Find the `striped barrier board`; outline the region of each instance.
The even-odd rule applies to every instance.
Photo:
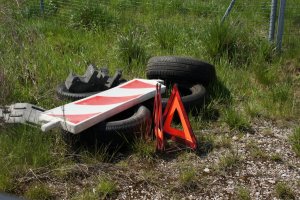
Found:
[[[39,120],[43,123],[42,128],[43,131],[47,131],[53,128],[60,126],[67,131],[76,134],[106,119],[140,103],[154,97],[156,92],[156,84],[163,81],[158,80],[134,79],[123,84],[113,88],[74,102],[43,112],[40,116]],[[166,87],[161,84],[162,92],[164,92]]]

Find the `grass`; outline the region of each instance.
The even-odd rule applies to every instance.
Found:
[[[96,188],[96,192],[100,195],[101,199],[105,199],[110,196],[114,194],[115,192],[116,194],[117,188],[116,183],[108,179],[101,179],[99,183]]]
[[[300,129],[298,126],[298,129],[297,127],[289,138],[291,144],[294,151],[299,158],[300,156]]]
[[[27,190],[25,193],[25,197],[28,199],[35,200],[48,200],[53,199],[53,195],[50,189],[47,185],[40,183],[36,183],[38,184],[31,185]]]
[[[237,188],[236,191],[236,195],[237,199],[242,200],[251,200],[251,198],[249,190],[247,188],[243,187],[242,188],[241,186]]]
[[[241,164],[242,159],[238,153],[232,150],[232,151],[228,152],[223,156],[222,156],[219,158],[219,162],[216,167],[217,170],[222,171],[229,171],[237,167]]]
[[[254,140],[249,140],[251,141],[248,141],[246,145],[246,149],[248,150],[252,158],[253,157],[255,159],[267,159],[270,157],[266,154],[267,153],[263,151]]]
[[[231,129],[235,129],[241,131],[246,131],[250,129],[250,125],[248,121],[239,111],[233,109],[229,109],[225,111],[224,116],[224,120],[228,125]]]
[[[74,199],[82,200],[87,199],[105,199],[112,198],[117,192],[117,186],[116,182],[112,181],[109,177],[102,177],[97,180],[95,184],[90,189],[89,187],[84,189],[81,193],[74,197]]]
[[[187,187],[188,188],[192,186],[194,181],[196,181],[196,174],[197,176],[195,169],[191,168],[187,168],[189,169],[184,169],[180,172],[179,179],[180,184],[184,187]]]
[[[281,199],[286,199],[284,200],[291,199],[296,199],[296,197],[294,193],[291,188],[287,185],[288,184],[284,182],[280,182],[276,184],[275,189],[276,196]]]
[[[41,14],[38,2],[32,0],[24,1],[16,1],[0,0],[0,91],[0,106],[17,102],[29,102],[47,108],[52,108],[63,103],[56,98],[54,88],[66,78],[70,71],[79,74],[83,74],[87,66],[92,63],[100,67],[107,66],[111,72],[118,68],[124,69],[124,78],[145,77],[146,62],[151,56],[166,55],[176,55],[194,57],[215,64],[218,80],[206,88],[209,94],[206,104],[201,110],[200,116],[191,117],[192,126],[196,131],[203,152],[208,156],[211,151],[224,148],[232,150],[232,142],[229,136],[232,131],[248,132],[254,120],[284,120],[296,122],[298,118],[295,103],[297,97],[295,93],[300,80],[296,76],[299,60],[300,44],[296,34],[286,34],[282,54],[278,55],[274,50],[274,46],[266,41],[266,24],[260,26],[259,22],[268,19],[268,13],[259,11],[264,6],[261,1],[255,0],[246,10],[243,2],[238,2],[225,24],[218,23],[227,8],[228,2],[224,0],[216,1],[165,1],[123,0],[101,1],[92,0],[86,1],[45,1],[45,13]],[[22,195],[26,193],[48,193],[44,191],[34,191],[34,186],[28,186],[24,183],[15,184],[17,179],[26,175],[28,171],[42,168],[47,170],[60,169],[71,162],[87,165],[113,161],[117,154],[109,155],[105,149],[92,151],[82,151],[75,156],[62,141],[60,135],[55,132],[43,135],[40,130],[22,126],[13,127],[0,124],[0,191],[12,192]],[[154,143],[141,140],[134,143],[132,153],[138,155],[139,159],[157,160]],[[226,171],[240,165],[242,158],[236,152],[231,151],[220,158],[217,168]],[[293,149],[299,157],[299,128],[289,138]],[[195,170],[182,171],[181,182],[195,182]],[[88,189],[80,197],[87,199],[103,197],[106,192],[97,194]],[[208,133],[204,136],[198,134],[198,129],[214,129],[215,133],[211,137]],[[251,153],[255,159],[264,157],[264,153],[257,147]],[[298,24],[297,13],[288,12],[292,22]],[[228,137],[218,135],[226,128],[230,128]],[[273,154],[270,159],[279,162],[280,156]],[[69,193],[67,198],[72,198],[77,195]],[[56,192],[55,198],[62,198]],[[44,188],[48,188],[47,184],[42,184]]]

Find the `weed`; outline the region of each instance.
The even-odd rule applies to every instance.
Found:
[[[268,156],[265,152],[260,149],[258,145],[254,140],[250,140],[246,145],[246,149],[250,152],[250,154],[253,158],[262,159],[267,159],[268,157]]]
[[[53,195],[49,187],[46,185],[42,183],[37,183],[30,186],[25,193],[25,197],[32,200],[46,200],[53,199]]]
[[[233,151],[229,151],[231,152],[225,154],[224,156],[220,157],[219,162],[217,168],[217,170],[222,170],[227,171],[232,169],[236,167],[240,164],[242,160],[240,156],[237,152]]]
[[[96,192],[101,196],[101,199],[105,199],[110,196],[116,193],[117,189],[117,187],[116,183],[111,180],[110,180],[106,178],[102,179],[101,179],[96,188]]]
[[[293,134],[290,135],[289,140],[295,153],[296,153],[296,155],[300,157],[300,127],[299,127],[295,129],[293,133]]]
[[[187,188],[191,187],[196,179],[196,174],[197,176],[195,169],[188,167],[190,168],[183,169],[180,173],[179,179],[180,183],[183,187],[189,187]]]
[[[159,23],[156,23],[154,26],[155,31],[154,34],[155,38],[162,49],[168,50],[169,53],[172,54],[174,50],[174,49],[177,44],[179,40],[179,32],[177,26],[174,25],[176,24],[172,24],[169,22],[163,22]]]
[[[111,153],[109,147],[110,146],[107,146],[103,145],[99,147],[96,145],[97,146],[93,149],[88,149],[84,147],[83,148],[79,153],[77,156],[79,156],[80,159],[86,163],[97,164],[95,163],[104,162],[108,162],[112,160],[113,159],[116,152]]]
[[[143,41],[144,37],[144,35],[137,30],[130,30],[125,34],[121,35],[118,39],[118,46],[119,54],[121,58],[125,63],[129,65],[133,64],[134,61],[138,64],[144,64],[146,61],[147,56],[146,53],[146,49]]]
[[[270,158],[272,161],[277,162],[283,162],[283,160],[280,154],[276,153],[275,153],[271,155]]]
[[[232,139],[230,137],[223,135],[221,135],[215,142],[215,143],[214,147],[217,148],[226,148],[231,149],[232,147]]]
[[[231,129],[234,129],[242,131],[246,131],[250,129],[250,125],[248,121],[246,120],[244,116],[240,114],[241,113],[231,108],[229,109],[227,109],[224,114],[224,120],[228,125]]]
[[[9,79],[4,70],[4,68],[1,68],[0,71],[0,92],[1,90],[0,97],[0,105],[6,105],[8,98],[11,94],[11,82],[8,81]]]
[[[237,199],[242,200],[251,200],[250,192],[247,188],[243,187],[238,187],[236,192],[237,198]]]
[[[275,188],[276,196],[281,199],[296,199],[295,195],[291,188],[284,182],[280,182],[276,184]]]
[[[272,101],[275,103],[283,104],[289,100],[290,100],[291,96],[291,85],[287,83],[286,84],[282,84],[274,86],[272,86],[271,93]]]
[[[156,149],[155,151],[155,146],[154,141],[146,140],[145,142],[145,140],[141,138],[137,138],[133,143],[132,147],[134,152],[140,157],[143,158],[149,159],[153,159],[155,155]]]
[[[202,135],[198,137],[197,136],[198,146],[198,152],[201,154],[206,154],[212,151],[214,147],[215,139],[213,136],[209,135]]]
[[[70,26],[73,27],[77,28],[94,29],[104,29],[112,26],[116,24],[118,20],[117,19],[116,14],[111,11],[110,11],[108,7],[102,4],[95,1],[89,1],[83,2],[83,5],[79,5],[79,9],[73,10],[72,13],[70,20]]]
[[[204,31],[202,40],[206,53],[212,58],[219,61],[222,57],[226,57],[233,65],[237,67],[246,66],[250,63],[251,53],[253,48],[248,41],[248,34],[243,31],[241,27],[237,27],[237,25],[232,25],[228,23],[224,23],[220,24],[219,22],[214,22],[207,26],[207,27]]]
[[[275,83],[278,76],[277,71],[278,71],[277,68],[273,67],[274,66],[270,67],[266,66],[257,65],[253,67],[254,69],[254,73],[258,82],[264,85],[270,86],[274,84]]]

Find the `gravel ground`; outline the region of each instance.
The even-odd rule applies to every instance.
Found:
[[[142,159],[133,155],[121,158],[117,163],[108,163],[92,165],[88,166],[84,165],[78,165],[68,172],[72,175],[72,181],[60,180],[48,180],[53,183],[53,188],[57,193],[60,198],[68,199],[71,195],[82,192],[82,188],[89,188],[88,190],[92,191],[95,184],[95,177],[108,176],[117,183],[117,192],[109,199],[238,199],[237,192],[239,188],[246,188],[249,192],[252,199],[278,199],[275,190],[276,183],[285,182],[293,191],[296,199],[300,199],[300,158],[295,155],[288,141],[288,136],[292,133],[293,129],[276,124],[269,121],[263,121],[259,120],[251,124],[253,131],[243,134],[226,130],[222,132],[218,129],[214,130],[202,130],[203,134],[211,134],[226,135],[232,139],[232,143],[231,148],[216,148],[205,155],[198,155],[192,152],[182,151],[179,153],[170,153],[160,156],[155,159]],[[235,155],[239,158],[232,166],[225,168],[220,164],[220,160],[226,155]],[[183,179],[184,174],[192,174],[189,178]]]

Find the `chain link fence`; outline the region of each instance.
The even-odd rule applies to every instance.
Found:
[[[133,26],[139,26],[145,21],[159,21],[169,19],[181,20],[183,24],[192,24],[201,28],[206,25],[201,23],[201,18],[208,18],[211,20],[221,20],[231,0],[210,1],[192,0],[187,1],[175,0],[168,1],[160,0],[154,1],[132,0],[113,0],[109,1],[93,0],[86,1],[80,0],[29,0],[23,2],[21,6],[21,11],[24,17],[31,18],[33,17],[56,18],[57,22],[61,22],[73,27],[83,27],[89,29],[97,27],[105,28],[111,26],[117,26],[121,27],[125,24],[133,24]],[[272,0],[262,0],[260,1],[236,1],[229,15],[230,20],[237,23],[243,23],[251,29],[267,39],[269,32],[270,17],[272,5]],[[295,48],[294,39],[300,36],[300,4],[299,0],[291,0],[286,3],[285,16],[285,25],[283,43],[284,48]],[[278,17],[280,7],[278,4],[274,18]],[[276,23],[276,30],[279,23]],[[281,0],[278,0],[279,5]]]

